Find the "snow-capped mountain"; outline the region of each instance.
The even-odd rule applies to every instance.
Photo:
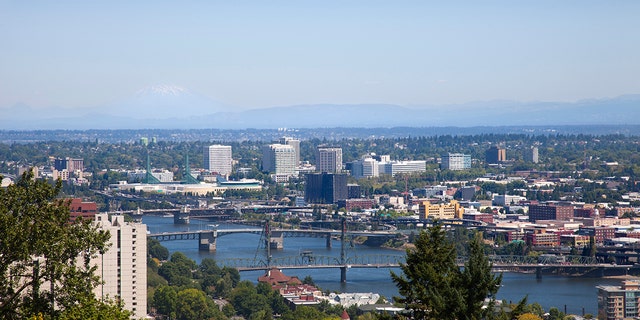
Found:
[[[110,104],[98,112],[113,116],[134,118],[135,119],[157,119],[180,118],[194,117],[211,114],[223,111],[227,108],[222,103],[201,95],[191,92],[185,88],[173,85],[156,85],[144,88],[138,91],[130,98]]]

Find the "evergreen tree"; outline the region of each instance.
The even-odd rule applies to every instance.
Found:
[[[403,273],[399,275],[391,272],[392,279],[396,283],[401,297],[395,298],[397,302],[403,303],[415,319],[484,319],[490,316],[494,308],[482,308],[486,297],[490,297],[493,302],[497,293],[502,277],[491,274],[491,264],[483,251],[481,234],[476,234],[470,242],[469,253],[469,258],[462,271],[456,263],[457,254],[453,243],[448,241],[444,230],[439,222],[435,224],[418,235],[413,249],[407,249],[406,256],[406,263],[400,265]]]
[[[400,265],[403,273],[399,275],[392,271],[391,276],[399,290],[401,297],[397,297],[396,301],[405,305],[405,308],[411,311],[415,319],[456,319],[456,315],[463,313],[464,298],[462,292],[458,289],[461,273],[456,263],[456,253],[454,245],[446,240],[446,235],[440,224],[436,223],[419,234],[415,243],[415,248],[406,250],[406,263]]]
[[[491,271],[492,266],[484,251],[481,233],[476,233],[469,246],[469,259],[465,264],[461,279],[461,290],[464,294],[465,301],[463,313],[457,317],[462,320],[465,315],[470,319],[482,319],[488,316],[493,310],[490,308],[483,308],[485,298],[490,297],[490,306],[495,300],[495,295],[501,285],[502,275],[494,275]]]

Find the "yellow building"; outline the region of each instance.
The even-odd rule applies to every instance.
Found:
[[[447,204],[433,204],[429,201],[422,201],[419,206],[419,214],[421,219],[454,219],[456,218],[461,219],[463,215],[464,210],[456,200],[452,200]]]

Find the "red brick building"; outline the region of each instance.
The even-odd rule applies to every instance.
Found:
[[[493,223],[493,214],[487,213],[464,213],[463,215],[463,219],[468,220],[480,221],[482,222],[489,223]]]
[[[529,205],[529,222],[535,222],[538,220],[557,220],[566,221],[572,219],[574,216],[574,210],[573,206],[547,205]]]
[[[97,208],[97,204],[94,202],[85,202],[79,198],[74,198],[69,202],[70,212],[70,221],[74,222],[74,221],[80,217],[85,221],[93,221],[98,211]]]
[[[578,217],[591,218],[595,217],[596,210],[593,208],[575,208],[574,211],[574,217]]]
[[[348,211],[352,211],[355,209],[372,209],[375,204],[375,200],[373,199],[362,198],[358,198],[356,199],[352,199],[338,200],[337,204],[339,208],[344,208]]]
[[[555,233],[548,233],[543,230],[536,230],[531,233],[527,233],[525,237],[527,243],[534,247],[555,247],[560,245],[560,235]]]

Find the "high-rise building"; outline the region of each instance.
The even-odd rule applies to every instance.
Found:
[[[346,174],[320,173],[306,174],[305,195],[305,202],[309,204],[333,204],[340,200],[348,199],[347,177]]]
[[[225,176],[229,176],[232,172],[232,147],[224,145],[212,145],[210,146],[205,146],[203,154],[204,156],[204,168],[210,172],[216,172],[221,175]]]
[[[486,163],[491,164],[498,164],[503,162],[506,161],[506,149],[497,147],[498,146],[493,146],[487,150],[485,154],[486,158]]]
[[[322,147],[318,147],[316,151],[316,171],[320,172],[337,173],[342,171],[342,148]]]
[[[525,149],[524,152],[523,157],[525,162],[529,162],[538,163],[539,161],[538,153],[538,149],[537,147],[533,147],[529,149]]]
[[[67,157],[65,158],[56,158],[54,162],[54,166],[55,170],[61,171],[66,169],[69,173],[74,173],[78,171],[80,172],[84,171],[83,159],[75,159]]]
[[[289,137],[282,137],[279,142],[280,144],[289,145],[293,147],[295,151],[295,163],[297,166],[300,162],[300,140]]]
[[[375,177],[379,177],[379,163],[376,159],[369,157],[364,158],[350,163],[351,169],[351,175],[356,178]]]
[[[296,171],[295,154],[295,150],[292,145],[274,144],[263,146],[263,157],[262,161],[263,171],[271,173],[280,176],[294,176]]]
[[[125,308],[133,313],[133,318],[144,318],[147,313],[147,231],[146,225],[140,223],[124,222],[124,216],[118,215],[112,215],[110,219],[107,213],[97,213],[95,217],[95,224],[99,228],[110,233],[109,246],[106,252],[91,261],[97,268],[95,274],[100,277],[104,283],[95,287],[94,292],[98,298],[105,298],[116,299],[122,302]]]
[[[441,156],[441,168],[448,170],[462,170],[471,168],[471,156],[459,153],[449,153]]]
[[[637,319],[640,314],[640,283],[636,280],[622,280],[622,286],[601,285],[596,287],[598,291],[598,319],[610,320],[627,319]]]

